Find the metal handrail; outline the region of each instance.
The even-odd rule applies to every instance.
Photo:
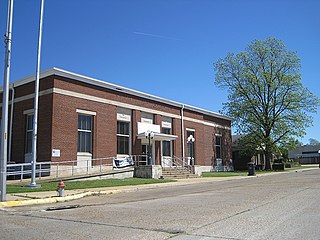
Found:
[[[52,176],[56,178],[63,176],[73,176],[82,174],[99,173],[116,169],[114,162],[116,158],[114,157],[107,157],[105,158],[100,158],[80,160],[57,161],[53,162],[48,161],[46,162],[37,162],[35,172],[39,179],[45,176]],[[7,164],[7,177],[13,176],[18,177],[22,181],[26,177],[30,177],[32,172],[31,168],[32,162],[28,163],[11,163]],[[129,156],[133,158],[136,156]]]
[[[166,160],[169,161],[169,166],[163,167],[163,169],[168,169],[169,167],[170,171],[176,170],[174,171],[177,173],[179,171],[183,173],[186,171],[191,172],[192,166],[193,165],[188,164],[189,157],[180,157],[174,156]]]

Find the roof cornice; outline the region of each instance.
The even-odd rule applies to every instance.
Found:
[[[119,92],[139,97],[146,99],[155,101],[159,102],[179,108],[184,108],[182,109],[193,111],[214,117],[231,121],[232,120],[230,117],[217,113],[200,108],[185,104],[163,98],[142,92],[121,86],[90,77],[68,71],[55,67],[44,71],[40,72],[40,80],[51,75],[55,75],[72,79],[82,82],[97,86]],[[27,77],[12,83],[10,85],[15,87],[19,86],[35,81],[36,75],[31,76]]]

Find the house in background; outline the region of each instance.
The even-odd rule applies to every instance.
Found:
[[[248,163],[251,162],[255,163],[256,169],[259,170],[263,170],[265,166],[265,156],[262,152],[257,154],[253,155],[250,153],[246,154],[245,151],[241,151],[239,144],[240,139],[246,135],[232,135],[232,154],[233,166],[235,171],[243,170],[247,170],[248,168]]]
[[[37,162],[62,162],[75,160],[77,165],[81,165],[81,160],[90,160],[88,168],[95,164],[91,160],[112,157],[119,159],[132,155],[141,156],[140,160],[149,165],[164,167],[173,167],[177,159],[188,160],[184,163],[194,167],[194,172],[199,174],[203,171],[210,171],[216,166],[218,162],[224,164],[231,159],[231,119],[220,114],[155,96],[64,70],[54,68],[41,73],[40,78]],[[33,104],[35,75],[10,84],[14,92],[13,99],[13,115],[11,147],[11,161],[18,163],[27,163],[31,161],[33,122]],[[146,154],[151,157],[146,161]]]
[[[295,149],[291,150],[288,151],[288,158],[295,161],[299,162],[301,164],[319,164],[320,162],[320,145],[305,145],[301,146],[297,146]]]

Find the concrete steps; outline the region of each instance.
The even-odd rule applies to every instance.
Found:
[[[184,170],[180,169],[177,169],[173,168],[171,169],[163,169],[162,172],[162,177],[165,179],[180,179],[193,178],[197,178],[198,176],[185,169]]]

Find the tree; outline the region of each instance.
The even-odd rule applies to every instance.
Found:
[[[320,145],[320,143],[317,139],[311,138],[309,140],[309,145]]]
[[[288,143],[294,137],[301,137],[305,135],[306,128],[312,125],[312,117],[308,113],[315,113],[318,105],[319,107],[319,99],[306,88],[302,85],[300,71],[300,60],[295,51],[289,51],[282,42],[274,38],[268,38],[265,40],[254,40],[246,49],[246,51],[237,54],[229,53],[225,58],[219,59],[214,65],[215,73],[215,84],[220,87],[227,88],[228,92],[228,102],[224,104],[222,112],[234,118],[233,125],[236,129],[237,133],[250,135],[259,148],[263,150],[266,157],[266,169],[271,169],[271,162],[272,154],[277,151],[278,146]]]

